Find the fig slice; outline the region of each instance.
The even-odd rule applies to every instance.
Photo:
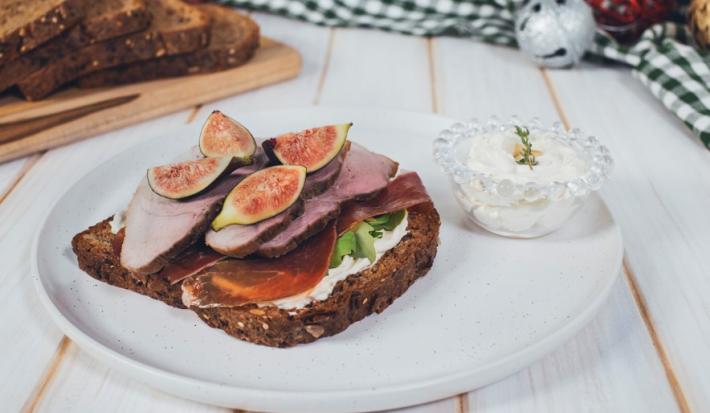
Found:
[[[286,210],[299,199],[305,182],[306,168],[302,166],[290,165],[281,165],[262,169],[248,176],[236,185],[227,196],[220,212],[212,222],[211,226],[213,230],[218,231],[226,226],[235,224],[248,225],[256,223],[272,217]]]
[[[232,156],[238,158],[251,158],[256,150],[256,143],[254,138],[250,131],[238,122],[219,111],[213,111],[208,117],[201,131],[199,141],[199,147],[202,154],[207,157],[215,157]]]
[[[288,133],[266,140],[262,145],[266,153],[274,160],[286,165],[300,165],[306,167],[308,173],[313,173],[326,165],[337,156],[345,143],[347,135],[352,123],[330,125],[308,129],[294,133]]]
[[[198,194],[207,188],[221,176],[235,165],[232,157],[227,156],[219,158],[204,158],[150,168],[147,172],[148,183],[153,192],[163,197],[176,200],[189,197]]]

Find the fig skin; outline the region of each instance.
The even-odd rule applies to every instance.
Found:
[[[306,167],[309,174],[317,171],[325,166],[337,156],[347,141],[347,135],[352,123],[345,123],[311,128],[294,133],[288,133],[265,140],[262,144],[264,151],[274,163],[288,165],[300,165]],[[319,133],[335,132],[335,137],[330,147],[325,147],[323,141],[312,138]]]
[[[219,231],[227,226],[235,224],[242,225],[251,225],[277,215],[286,210],[299,200],[305,183],[306,171],[305,167],[293,165],[280,165],[266,168],[253,173],[237,184],[227,196],[220,212],[210,225],[214,231]],[[285,182],[286,186],[276,187],[274,186]]]
[[[206,157],[213,157],[232,156],[243,159],[247,158],[251,158],[256,150],[257,145],[253,135],[246,127],[232,118],[223,114],[220,110],[215,110],[207,118],[200,132],[199,143],[200,152]]]
[[[152,191],[158,195],[170,199],[177,200],[187,198],[199,194],[211,186],[222,176],[241,164],[232,157],[223,157],[221,158],[204,158],[154,167],[147,170],[147,181]]]

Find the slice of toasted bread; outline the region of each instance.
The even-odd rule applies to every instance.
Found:
[[[375,312],[380,313],[407,290],[418,278],[426,274],[432,265],[437,250],[440,219],[437,210],[429,203],[409,209],[408,233],[399,243],[372,266],[337,283],[332,293],[327,299],[314,302],[304,308],[287,310],[271,306],[259,307],[253,304],[234,308],[191,308],[206,323],[242,340],[274,347],[286,347],[309,342],[339,333],[352,324]],[[171,286],[167,281],[156,275],[144,277],[135,275],[122,268],[112,246],[113,236],[107,219],[76,235],[72,242],[73,249],[78,258],[80,268],[96,279],[152,297],[172,306],[183,308],[180,284]]]
[[[81,22],[70,29],[39,47],[15,59],[0,65],[0,92],[15,84],[31,73],[59,58],[88,45],[145,29],[149,25],[151,17],[143,0],[110,0],[106,1],[92,1],[87,4],[84,17]]]
[[[80,79],[77,84],[81,87],[86,88],[133,83],[161,78],[212,72],[231,68],[241,65],[250,59],[259,45],[259,29],[256,23],[247,16],[241,14],[231,8],[215,5],[203,5],[199,7],[208,13],[212,20],[210,43],[208,47],[192,53],[170,56],[108,69],[93,73]]]
[[[207,46],[209,39],[210,21],[208,15],[197,7],[186,4],[179,0],[145,0],[152,18],[150,26],[144,31],[100,42],[63,56],[26,77],[18,83],[20,90],[28,100],[38,100],[46,96],[63,85],[87,74],[103,69],[164,56],[191,52]]]
[[[22,54],[26,53],[65,31],[78,22],[84,13],[83,7],[85,0],[5,0],[0,3],[0,64],[16,58]]]

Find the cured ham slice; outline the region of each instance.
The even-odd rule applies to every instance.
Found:
[[[171,260],[201,237],[207,229],[210,221],[218,211],[219,204],[234,186],[247,175],[263,167],[267,161],[266,156],[261,152],[256,155],[254,164],[237,169],[222,179],[215,185],[203,193],[189,199],[180,201],[164,198],[154,193],[150,188],[145,177],[141,182],[129,205],[126,215],[126,225],[125,236],[120,257],[121,265],[130,271],[142,274],[154,273],[160,270]]]
[[[375,197],[367,201],[357,202],[351,203],[344,207],[338,218],[337,230],[340,235],[345,232],[357,223],[371,217],[388,213],[394,212],[428,202],[432,202],[419,176],[414,172],[407,172],[400,175],[389,183],[387,187]]]
[[[266,302],[299,294],[309,290],[316,286],[327,272],[336,239],[335,224],[331,223],[328,227],[288,254],[274,259],[255,258],[245,259],[227,259],[212,265],[196,276],[186,279],[183,283],[183,300],[186,306],[193,306],[205,308],[216,307],[233,307],[251,303]]]
[[[174,260],[164,267],[162,271],[157,275],[165,278],[173,285],[181,281],[222,260],[227,258],[227,257],[214,251],[206,246],[202,245],[194,245]]]

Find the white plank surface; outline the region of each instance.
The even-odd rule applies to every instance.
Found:
[[[516,115],[523,119],[536,116],[542,119],[556,119],[557,115],[538,69],[530,65],[520,53],[513,49],[483,44],[464,39],[442,38],[434,40],[433,51],[435,58],[435,75],[438,106],[441,113],[453,117],[465,119],[475,117],[482,120],[491,116],[497,116],[503,118]]]
[[[432,104],[426,40],[420,38],[361,29],[336,29],[330,64],[319,101],[321,105],[340,106],[365,106],[425,112],[431,111]]]
[[[610,146],[619,163],[614,179],[603,194],[623,227],[629,259],[682,386],[696,411],[709,410],[710,382],[708,378],[710,319],[710,266],[702,253],[710,244],[709,217],[703,210],[710,200],[710,154],[640,86],[624,71],[586,68],[550,74],[572,123],[597,134]],[[367,106],[428,112],[435,108],[446,115],[465,118],[515,114],[553,120],[558,116],[539,70],[531,66],[514,50],[483,45],[459,39],[423,39],[365,30],[330,30],[257,13],[263,33],[297,47],[304,56],[304,73],[296,80],[205,105],[195,118],[198,123],[211,108],[229,108],[231,112],[314,104]],[[609,302],[592,324],[565,346],[522,372],[469,394],[463,402],[455,398],[402,410],[422,413],[472,411],[496,412],[637,411],[676,411],[677,406],[657,354],[625,282],[618,283]],[[29,280],[29,256],[31,237],[64,185],[95,164],[148,135],[185,122],[188,111],[88,141],[51,151],[38,160],[0,207],[0,280],[4,281],[0,296],[0,399],[7,411],[18,411],[31,397],[49,366],[62,336],[40,308]],[[221,410],[165,395],[119,375],[70,344],[36,402],[39,411],[96,411],[110,407],[117,411],[160,411],[209,412]],[[5,179],[22,165],[0,164],[0,189]]]
[[[652,320],[666,349],[692,411],[710,411],[710,298],[710,263],[707,258],[710,244],[710,215],[706,212],[710,201],[710,154],[690,132],[625,71],[586,67],[582,70],[551,74],[571,123],[596,135],[607,142],[616,160],[616,170],[613,179],[603,192],[623,231],[628,258],[650,310]]]

